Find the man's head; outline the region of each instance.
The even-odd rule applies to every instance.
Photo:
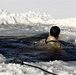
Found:
[[[58,37],[60,33],[60,28],[57,26],[53,26],[50,30],[50,34],[51,36]]]

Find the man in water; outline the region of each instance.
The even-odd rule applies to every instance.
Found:
[[[49,36],[48,35],[47,39],[43,39],[39,41],[39,45],[44,49],[48,50],[53,53],[60,53],[64,51],[61,50],[61,46],[58,40],[60,33],[60,28],[58,26],[54,26],[50,29]]]

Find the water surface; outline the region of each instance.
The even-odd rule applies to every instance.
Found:
[[[29,62],[38,62],[45,61],[56,60],[71,61],[76,61],[76,46],[75,46],[71,43],[64,41],[61,40],[59,41],[60,43],[63,47],[63,50],[67,53],[61,53],[63,54],[57,53],[52,56],[50,55],[52,55],[49,50],[44,50],[46,49],[42,50],[44,49],[39,49],[37,45],[37,42],[42,39],[47,37],[49,35],[46,33],[42,33],[44,34],[40,34],[33,36],[28,37],[24,36],[13,36],[9,37],[11,36],[6,37],[8,36],[0,37],[0,53],[7,58],[7,61],[12,62],[24,61]]]

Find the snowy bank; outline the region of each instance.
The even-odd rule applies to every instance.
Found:
[[[34,12],[29,11],[28,13],[9,13],[5,11],[1,10],[0,11],[0,24],[53,24],[63,26],[65,26],[69,27],[67,26],[71,27],[75,27],[76,29],[76,18],[72,18],[62,19],[54,19],[52,16],[45,13],[44,14],[40,14],[38,11],[37,13],[33,11]]]
[[[68,63],[61,61],[49,61],[51,62],[46,62],[32,63],[26,63],[29,64],[34,65],[42,68],[43,69],[56,74],[59,75],[76,75],[76,62],[68,62]],[[29,66],[25,65],[15,64],[10,63],[8,64],[3,63],[1,64],[0,65],[0,75],[52,75],[50,74],[49,74],[39,69]]]

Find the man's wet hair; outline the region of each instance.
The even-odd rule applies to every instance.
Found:
[[[57,26],[53,26],[50,30],[50,35],[55,37],[59,37],[58,36],[60,33],[60,28]]]

